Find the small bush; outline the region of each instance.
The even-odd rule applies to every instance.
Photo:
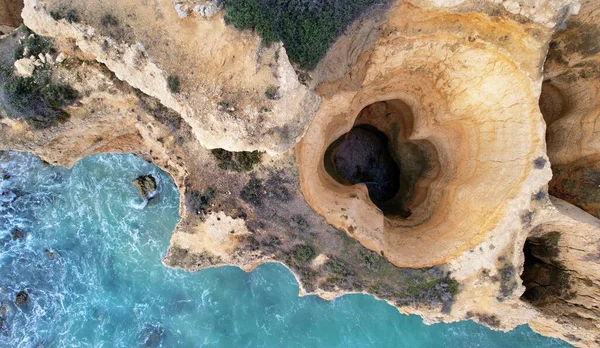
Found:
[[[290,202],[293,198],[292,194],[286,186],[288,182],[284,179],[277,173],[272,173],[268,180],[266,181],[265,185],[265,189],[267,196],[276,200],[283,202]]]
[[[169,75],[167,79],[167,83],[169,90],[173,93],[179,93],[180,91],[180,80],[178,76],[176,75]]]
[[[546,160],[544,157],[539,157],[534,160],[534,167],[537,169],[542,169],[544,168],[547,161]]]
[[[77,11],[74,9],[68,9],[65,14],[65,19],[70,23],[78,23],[80,20]]]
[[[5,80],[4,89],[5,95],[8,105],[20,110],[25,109],[32,101],[31,96],[34,95],[37,90],[37,86],[35,85],[32,77],[24,77],[10,76]]]
[[[218,102],[218,109],[222,111],[227,111],[225,112],[231,113],[235,112],[235,108],[234,103],[230,100],[224,99]]]
[[[327,269],[328,280],[331,281],[337,282],[351,276],[354,276],[354,272],[350,268],[349,266],[340,260],[334,258],[330,258],[325,265]]]
[[[101,25],[106,26],[104,27],[111,26],[117,26],[119,23],[117,19],[114,15],[107,13],[101,19]]]
[[[276,100],[280,98],[279,93],[279,91],[278,87],[274,86],[271,86],[266,89],[265,94],[266,97],[271,100]]]
[[[315,251],[314,250],[311,246],[307,245],[299,245],[294,249],[293,254],[293,259],[298,263],[302,265],[307,263],[313,259],[316,255]]]
[[[57,10],[53,10],[55,11],[50,11],[50,16],[56,21],[58,21],[64,18],[64,17],[61,11]]]
[[[50,84],[42,88],[41,92],[46,102],[52,107],[57,108],[74,103],[78,97],[78,93],[70,86],[66,84],[62,83],[56,84]]]
[[[510,297],[514,292],[514,291],[518,286],[514,278],[516,271],[514,267],[511,263],[506,263],[503,267],[499,269],[500,281],[500,294],[497,298],[502,301],[506,298]]]
[[[80,20],[79,16],[76,10],[72,8],[68,9],[62,7],[55,10],[51,11],[50,12],[51,17],[56,21],[63,19],[65,19],[70,23],[78,23]]]
[[[306,219],[301,215],[297,214],[297,215],[292,216],[291,220],[288,225],[294,229],[297,229],[302,232],[304,232],[308,230],[310,226],[310,225]]]
[[[368,269],[372,271],[378,271],[380,266],[382,262],[382,257],[377,253],[370,250],[363,249],[359,249],[359,254],[364,264],[367,268]]]
[[[247,172],[253,169],[254,165],[260,163],[262,155],[262,153],[258,151],[246,152],[248,151],[236,152],[232,152],[222,149],[213,149],[211,152],[216,159],[218,160],[220,168],[226,170],[232,170],[238,172]]]
[[[53,42],[51,38],[40,36],[35,35],[25,38],[24,44],[28,49],[29,54],[37,57],[40,53],[44,53],[53,52],[54,50]]]
[[[243,188],[240,195],[245,202],[250,203],[257,206],[261,205],[264,197],[264,188],[261,180],[256,178],[251,178],[247,184]]]
[[[192,211],[203,219],[206,212],[210,207],[210,205],[215,196],[215,192],[212,188],[208,188],[203,192],[196,190],[190,191],[186,196],[186,205],[188,209]]]

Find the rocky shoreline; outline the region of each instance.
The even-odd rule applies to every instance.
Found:
[[[398,2],[360,18],[335,42],[306,82],[289,62],[284,48],[277,44],[264,48],[256,34],[224,25],[222,11],[210,16],[179,16],[171,4],[133,9],[127,0],[120,3],[122,14],[136,13],[135,20],[115,15],[113,26],[90,14],[107,12],[73,8],[79,14],[76,22],[50,14],[64,4],[57,0],[25,1],[24,22],[38,35],[51,36],[65,61],[44,63],[56,79],[76,89],[79,100],[64,106],[69,118],[42,130],[6,114],[0,120],[0,149],[32,152],[49,163],[70,166],[87,155],[106,152],[130,152],[152,162],[170,174],[180,191],[180,219],[163,264],[192,271],[231,264],[248,271],[265,262],[280,262],[293,272],[303,294],[316,294],[328,300],[347,293],[368,293],[397,307],[402,313],[419,314],[427,324],[471,319],[499,331],[528,323],[535,331],[583,347],[600,346],[600,225],[594,181],[600,150],[594,123],[600,108],[588,101],[596,100],[599,65],[596,41],[584,31],[600,22],[593,2],[547,0],[535,10],[522,2],[482,5],[473,0],[454,5],[425,1]],[[361,124],[377,128],[391,141],[389,147],[408,186],[397,198],[410,212],[409,216],[379,207],[370,200],[366,185],[348,185],[336,179],[324,165],[327,149],[335,140]],[[208,31],[228,45],[204,52],[210,41],[186,47],[174,38]],[[144,179],[139,188],[143,198],[156,189],[156,181]],[[555,31],[555,24],[565,25],[564,12],[572,12],[565,32]],[[214,54],[224,58],[218,68],[210,66]],[[277,98],[264,91],[279,85]],[[165,30],[147,33],[148,23]],[[173,87],[171,76],[178,76],[177,92]]]

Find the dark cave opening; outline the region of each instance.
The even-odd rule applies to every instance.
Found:
[[[418,205],[426,195],[426,185],[417,186],[417,183],[432,169],[430,144],[426,141],[410,141],[409,137],[413,129],[413,116],[410,107],[400,100],[390,100],[373,103],[363,108],[356,119],[354,127],[331,143],[324,154],[324,166],[329,175],[341,184],[350,186],[362,183],[366,185],[371,200],[385,215],[405,219],[411,216],[411,209]]]
[[[343,182],[351,184],[365,183],[368,189],[370,197],[374,202],[385,202],[395,197],[400,187],[400,171],[399,166],[395,161],[388,146],[389,141],[386,135],[374,127],[365,125],[355,127],[331,145],[336,149],[331,153],[334,169]]]
[[[553,231],[545,234],[540,237],[531,237],[526,240],[523,250],[525,258],[524,267],[521,278],[526,289],[520,299],[540,308],[544,307],[554,302],[558,299],[568,299],[573,296],[570,291],[570,276],[557,258],[560,251],[558,247],[558,243],[560,239],[560,232]]]

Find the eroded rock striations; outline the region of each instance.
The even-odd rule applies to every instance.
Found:
[[[26,117],[9,113],[0,119],[0,149],[31,151],[50,162],[69,166],[85,155],[102,152],[133,152],[169,171],[181,193],[181,220],[173,234],[165,265],[193,270],[229,264],[249,270],[266,261],[280,261],[294,272],[304,293],[314,293],[328,299],[350,292],[370,293],[396,306],[401,312],[420,314],[428,323],[472,319],[495,329],[508,330],[526,322],[536,331],[581,346],[600,346],[600,166],[600,144],[597,136],[600,27],[596,2],[567,0],[518,1],[432,0],[391,1],[373,6],[346,29],[312,72],[303,71],[289,61],[285,47],[278,43],[265,46],[254,32],[224,24],[228,4],[217,1],[178,1],[144,5],[130,1],[115,2],[110,8],[98,3],[51,0],[25,0],[24,23],[38,35],[52,36],[56,49],[32,58],[34,77],[47,70],[53,83],[72,87],[74,99],[58,105],[68,116],[39,128]],[[15,57],[3,59],[4,77],[13,79]],[[8,53],[16,49],[17,33],[0,44]]]

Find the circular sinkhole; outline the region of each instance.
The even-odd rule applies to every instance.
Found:
[[[362,109],[350,131],[344,134],[331,143],[324,154],[324,166],[327,173],[339,183],[348,186],[363,184],[367,187],[370,200],[387,216],[405,219],[411,216],[411,211],[425,195],[424,189],[419,189],[417,184],[431,168],[426,151],[423,146],[408,140],[413,128],[413,116],[409,107],[399,99],[373,103]]]

